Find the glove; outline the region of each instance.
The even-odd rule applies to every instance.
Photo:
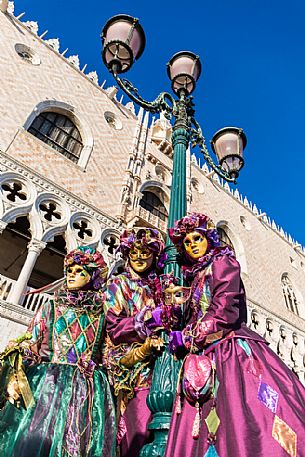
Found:
[[[169,351],[173,354],[177,352],[180,349],[184,347],[184,345],[182,337],[182,331],[171,331],[169,335]]]
[[[144,343],[140,346],[133,349],[126,355],[120,359],[120,363],[127,368],[131,368],[139,362],[143,361],[151,356],[153,350],[155,349],[160,350],[163,345],[164,347],[164,343],[162,338],[153,338],[147,337]]]

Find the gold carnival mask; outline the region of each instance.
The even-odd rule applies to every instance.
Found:
[[[165,304],[168,305],[180,305],[186,302],[190,296],[190,292],[191,290],[189,287],[177,286],[173,284],[172,283],[169,287],[164,290],[164,294]]]
[[[207,251],[208,243],[206,237],[200,233],[196,231],[195,231],[186,235],[183,242],[184,248],[186,252],[192,259],[197,260],[205,255],[206,251]]]
[[[80,265],[76,264],[73,264],[67,268],[66,276],[67,282],[67,288],[70,290],[77,290],[81,289],[89,282],[91,278],[89,273]]]
[[[142,247],[138,246],[140,247],[135,247],[129,251],[129,259],[131,268],[136,272],[140,274],[143,273],[150,268],[153,262],[154,258],[153,251],[146,247]]]

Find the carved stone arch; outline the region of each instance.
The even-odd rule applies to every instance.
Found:
[[[54,100],[46,100],[37,104],[26,120],[24,124],[24,129],[28,130],[37,116],[38,116],[43,112],[56,112],[60,114],[64,114],[70,118],[78,129],[82,138],[83,146],[77,165],[78,164],[81,168],[86,169],[87,165],[93,149],[94,142],[94,138],[89,123],[86,119],[83,114],[78,111],[75,107],[65,102]]]
[[[44,233],[42,237],[42,241],[46,242],[46,243],[54,241],[54,237],[58,235],[62,235],[65,240],[66,229],[67,225],[63,226],[54,227],[48,230]]]
[[[166,197],[166,200],[169,204],[170,196],[170,191],[168,187],[165,184],[155,180],[148,180],[150,181],[146,181],[141,185],[140,190],[140,192],[144,192],[143,191],[148,189],[149,188],[158,188],[162,190]]]
[[[246,255],[244,247],[242,242],[240,238],[231,228],[229,223],[225,220],[220,220],[216,225],[217,229],[219,228],[223,229],[231,241],[235,252],[236,257],[240,265],[241,269],[241,273],[246,274],[248,274],[248,270],[247,266]]]
[[[6,212],[3,216],[2,221],[7,224],[12,223],[14,223],[17,219],[18,218],[24,216],[28,217],[28,218],[30,225],[29,231],[31,232],[32,238],[41,239],[39,236],[41,237],[42,235],[42,230],[43,232],[41,221],[36,221],[32,219],[30,209],[31,208],[17,207]]]
[[[140,200],[142,196],[144,191],[150,191],[154,193],[160,198],[160,194],[164,197],[161,199],[168,213],[169,209],[170,197],[170,191],[168,187],[165,184],[155,180],[149,180],[142,184],[142,185],[139,191],[140,195]],[[156,191],[157,188],[157,193]]]

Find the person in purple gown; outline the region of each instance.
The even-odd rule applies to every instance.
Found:
[[[162,341],[155,333],[160,323],[160,311],[162,287],[158,273],[163,265],[163,255],[164,243],[159,232],[154,229],[147,228],[126,230],[120,238],[119,250],[126,261],[125,271],[121,274],[112,278],[109,282],[106,293],[108,310],[106,316],[106,325],[107,339],[104,352],[104,363],[117,400],[118,422],[118,444],[121,457],[138,457],[142,447],[150,439],[147,427],[151,419],[151,414],[146,404],[146,398],[149,392],[154,362],[153,352],[158,350],[162,345]]]
[[[177,221],[168,234],[182,256],[182,270],[186,281],[191,287],[191,295],[185,311],[186,326],[183,330],[170,333],[170,351],[175,352],[183,348],[189,352],[183,362],[165,457],[305,457],[305,390],[295,375],[268,346],[265,340],[246,326],[246,301],[244,288],[240,276],[240,267],[230,247],[220,245],[218,234],[212,221],[206,215],[194,213]]]

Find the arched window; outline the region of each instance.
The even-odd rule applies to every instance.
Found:
[[[283,274],[281,282],[282,284],[282,288],[287,309],[298,315],[299,315],[299,303],[295,292],[291,282],[288,276],[288,274]]]
[[[221,246],[228,246],[232,248],[235,253],[235,251],[234,246],[230,238],[226,232],[222,227],[218,227],[217,230],[218,234],[219,234]]]
[[[147,210],[154,215],[160,218],[161,220],[166,221],[168,217],[168,213],[165,206],[159,198],[159,197],[154,194],[153,192],[147,191],[143,191],[143,195],[139,203],[143,208]]]
[[[41,112],[34,120],[28,129],[29,132],[74,162],[77,163],[80,157],[83,146],[82,138],[78,129],[69,117],[59,113],[46,111],[48,112]]]

